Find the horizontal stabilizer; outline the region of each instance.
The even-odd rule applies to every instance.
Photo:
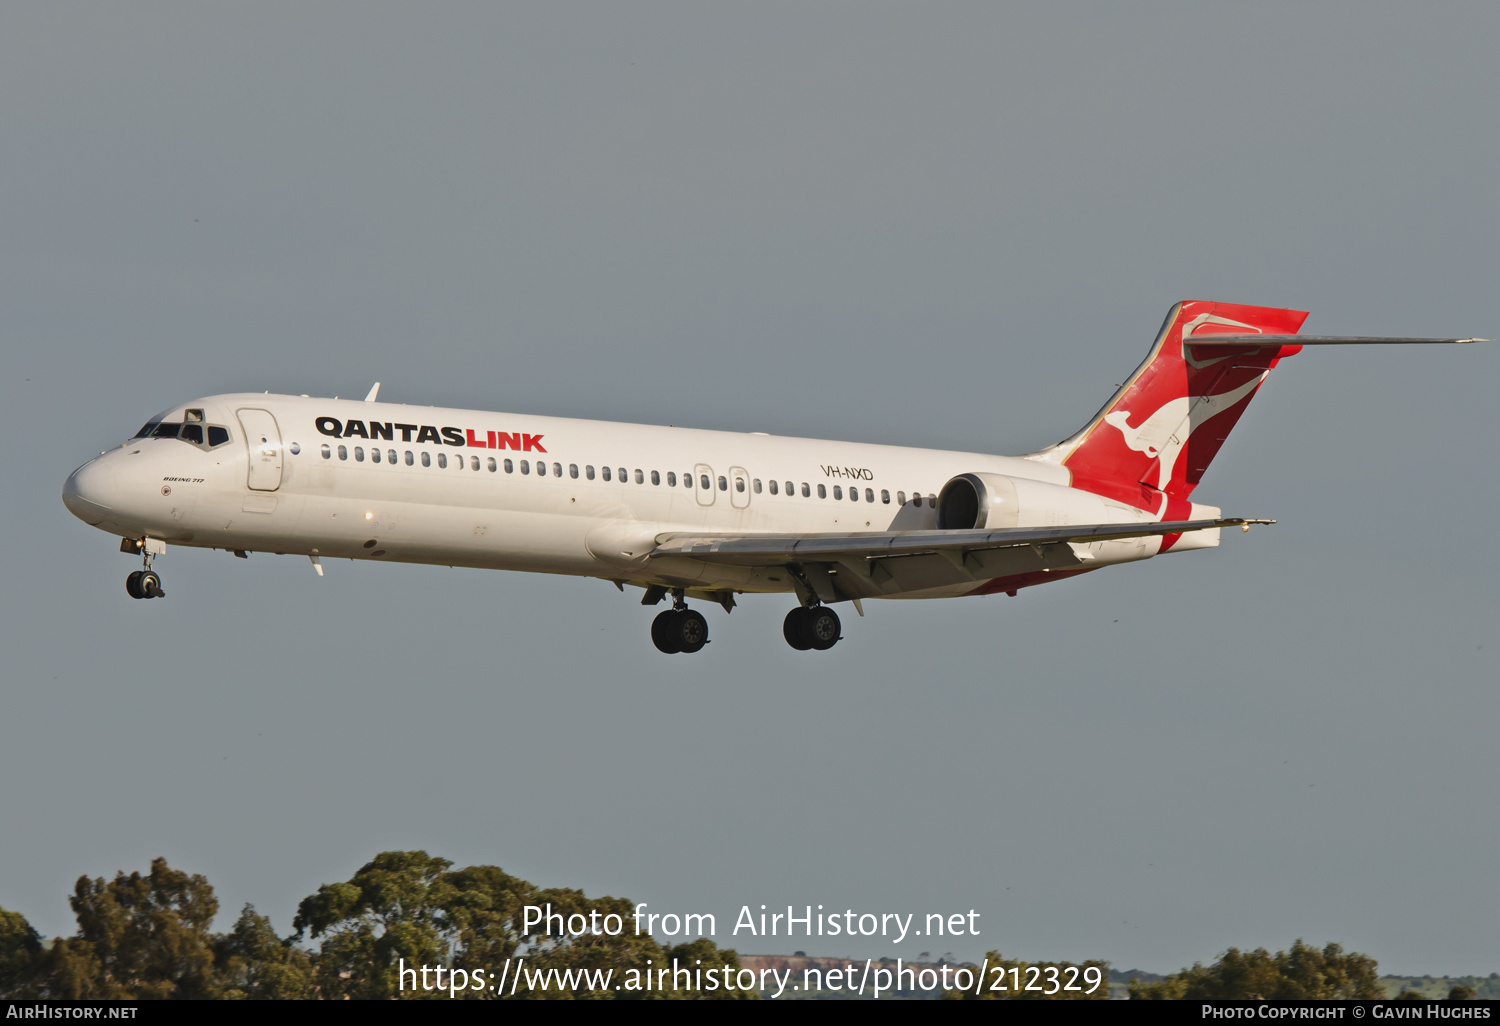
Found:
[[[1261,348],[1289,346],[1397,344],[1462,344],[1493,341],[1481,338],[1430,338],[1408,337],[1342,336],[1284,335],[1259,334],[1253,335],[1215,335],[1191,337],[1184,343],[1194,348],[1207,347]]]

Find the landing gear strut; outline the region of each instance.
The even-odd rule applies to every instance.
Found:
[[[126,585],[127,592],[133,599],[150,599],[164,596],[161,579],[152,568],[154,556],[147,548],[143,556],[143,569],[133,572],[127,576]]]
[[[790,611],[784,621],[783,631],[785,639],[791,647],[800,651],[813,650],[824,651],[832,648],[841,639],[841,623],[837,614],[827,607],[819,605],[811,607],[796,607]]]

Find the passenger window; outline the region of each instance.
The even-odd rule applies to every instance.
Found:
[[[683,486],[690,489],[693,487],[692,473],[684,473],[682,478]]]
[[[421,465],[424,467],[431,467],[431,454],[425,451],[421,453]]]
[[[591,481],[595,479],[595,469],[593,465],[586,465],[585,472],[586,479]]]
[[[520,470],[523,475],[530,475],[530,465],[528,460],[520,460]]]
[[[371,461],[378,464],[382,462],[381,450],[377,448],[372,448],[371,453]]]
[[[810,491],[808,483],[803,482],[801,486],[801,493],[802,497],[810,497]]]
[[[504,469],[507,474],[512,474],[514,470],[514,465],[511,459],[507,458],[503,462]]]
[[[859,489],[856,487],[851,487],[849,491],[850,495],[850,500],[856,502],[859,500]]]
[[[892,501],[888,490],[882,488],[881,493],[881,500],[883,504],[888,504]]]
[[[211,425],[208,429],[208,443],[211,448],[216,447],[229,441],[229,433],[225,428]]]
[[[928,499],[928,504],[931,509],[936,507],[937,498],[935,494],[929,494]]]
[[[874,496],[873,489],[866,488],[865,493],[865,498],[866,502],[874,503]],[[885,502],[889,501],[887,496]]]
[[[546,476],[547,472],[547,464],[543,461],[538,461],[536,464],[536,471],[538,476]]]
[[[778,482],[774,479],[769,482],[769,491],[771,495],[778,495]]]
[[[497,472],[498,466],[496,459],[493,457],[487,457],[487,468],[489,472],[493,473]]]
[[[914,507],[920,507],[922,502],[922,496],[918,493],[914,493],[912,500]]]
[[[470,456],[470,462],[471,470],[476,472],[481,469],[479,456]]]
[[[735,482],[735,489],[737,492],[744,493],[746,489],[745,479],[736,477]]]
[[[675,472],[667,472],[667,485],[670,487],[675,487],[677,483],[677,480]]]
[[[659,472],[653,469],[650,474],[651,483],[655,486],[659,486],[661,482],[661,476]]]
[[[357,462],[363,462],[365,458],[365,452],[361,446],[357,446],[354,448],[355,460]]]
[[[833,498],[837,500],[843,499],[841,485],[835,485],[833,488]]]
[[[437,456],[437,464],[440,469],[446,469],[448,462],[446,453],[440,453]]]
[[[321,445],[321,449],[320,449],[322,458],[326,460],[331,459],[332,453],[331,446],[325,443]]]
[[[609,483],[612,479],[612,472],[610,467],[605,466],[601,468],[602,480]]]
[[[817,493],[819,498],[826,498],[827,494],[826,488],[824,484],[820,483],[817,487]]]
[[[727,480],[725,476],[719,474],[718,479],[718,486],[720,491],[727,491]]]
[[[415,457],[413,451],[407,450],[404,454],[404,460],[407,466],[415,466]]]
[[[700,486],[704,491],[711,490],[712,486],[709,477],[706,475],[700,475]]]
[[[203,428],[201,424],[191,423],[183,426],[180,438],[184,440],[201,445],[203,441]]]
[[[347,447],[341,444],[337,448],[338,458],[342,461],[347,460],[348,452]]]
[[[618,479],[619,483],[627,483],[628,477],[626,468],[620,467],[618,470]]]
[[[905,506],[906,499],[904,491],[897,491],[896,496],[898,505]]]
[[[185,412],[184,421],[192,423],[202,423],[204,416],[203,410],[199,409],[190,409]]]
[[[760,479],[753,479],[753,489],[754,493],[759,494],[762,492],[762,483]]]
[[[575,480],[579,478],[579,468],[577,464],[569,464],[569,472],[570,478]]]
[[[634,472],[635,484],[644,484],[644,476],[643,471],[638,467]]]
[[[175,423],[160,423],[153,432],[153,437],[160,438],[176,438],[182,425]]]

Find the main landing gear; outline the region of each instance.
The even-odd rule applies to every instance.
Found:
[[[658,614],[652,622],[650,632],[653,643],[659,651],[669,654],[699,652],[708,642],[708,625],[702,614],[687,607],[682,589],[672,589],[673,607]],[[790,611],[784,620],[783,633],[788,645],[800,651],[831,649],[841,638],[841,622],[837,614],[827,606],[817,605],[810,607],[798,606]],[[642,603],[650,606],[657,603],[668,593],[665,585],[650,585]]]
[[[828,607],[820,605],[811,607],[795,607],[786,616],[783,627],[784,638],[791,647],[800,651],[812,650],[825,651],[832,648],[841,638],[841,622],[836,613]]]
[[[693,653],[700,651],[708,642],[708,625],[701,613],[688,608],[679,600],[676,606],[657,615],[651,625],[651,639],[659,650],[666,654]]]

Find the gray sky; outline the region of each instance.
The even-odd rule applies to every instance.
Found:
[[[660,657],[646,637],[651,613],[604,582],[434,568],[332,564],[321,581],[303,559],[174,550],[160,561],[169,599],[132,603],[122,585],[131,562],[60,505],[65,475],[163,407],[222,390],[362,395],[376,378],[395,401],[1016,453],[1076,429],[1140,358],[1170,303],[1190,297],[1305,308],[1317,333],[1496,334],[1500,12],[1491,4],[1377,4],[722,5],[7,4],[0,8],[0,302],[3,516],[14,560],[0,606],[6,665],[0,723],[0,900],[49,934],[72,932],[66,896],[76,875],[143,869],[156,854],[213,881],[227,921],[249,900],[287,931],[297,900],[384,849],[414,847],[553,884],[720,916],[719,942],[749,952],[1093,958],[1165,972],[1236,946],[1340,941],[1398,972],[1496,972],[1497,693],[1494,406],[1499,347],[1305,352],[1278,368],[1205,479],[1200,500],[1281,522],[1223,545],[1006,597],[871,605],[830,655],[795,654],[779,638],[784,598],[748,599],[731,618],[708,609],[714,642],[699,658]],[[980,938],[857,942],[730,937],[740,904],[884,912],[981,911]]]

